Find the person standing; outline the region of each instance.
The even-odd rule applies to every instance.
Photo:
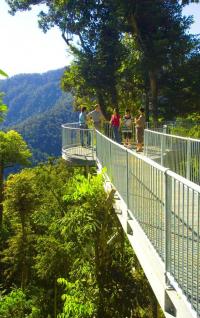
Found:
[[[141,152],[143,147],[144,137],[145,119],[145,117],[144,108],[140,108],[139,113],[139,117],[138,115],[135,119],[136,131],[136,152]]]
[[[111,117],[110,124],[113,130],[114,140],[118,143],[122,142],[121,141],[120,134],[119,132],[121,120],[118,110],[115,107],[113,110],[113,113]]]
[[[125,115],[123,116],[122,123],[122,132],[124,136],[125,142],[124,141],[124,146],[130,147],[130,143],[132,136],[132,117],[130,113],[130,110],[128,109],[125,110]]]
[[[83,107],[82,106],[81,111],[79,115],[79,120],[80,134],[81,146],[84,146],[84,136],[86,133],[87,139],[87,146],[90,146],[91,140],[91,138],[90,133],[88,129],[87,120],[86,107]]]
[[[101,112],[99,104],[96,104],[94,110],[88,113],[87,118],[92,119],[95,129],[99,130],[101,129],[101,125],[103,117],[102,112]]]

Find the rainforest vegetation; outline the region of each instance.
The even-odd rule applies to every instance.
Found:
[[[74,121],[78,115],[72,112],[72,103],[76,111],[83,105],[87,105],[88,109],[98,102],[105,117],[109,119],[111,110],[115,105],[122,113],[127,106],[134,115],[142,104],[145,108],[147,120],[151,120],[156,126],[159,120],[176,119],[177,115],[197,120],[200,107],[199,74],[200,61],[199,46],[199,37],[188,33],[192,21],[192,17],[184,17],[181,10],[191,1],[153,0],[54,0],[6,0],[10,7],[11,14],[15,14],[18,10],[29,10],[33,5],[46,4],[46,9],[39,14],[39,25],[45,33],[53,26],[59,27],[64,40],[74,56],[72,64],[64,70],[59,70],[41,75],[22,75],[0,82],[0,91],[5,91],[5,96],[0,95],[0,119],[2,127],[0,136],[0,317],[5,318],[72,318],[149,318],[162,317],[162,313],[157,309],[157,303],[132,249],[129,245],[112,207],[112,193],[108,194],[103,189],[103,177],[93,168],[88,173],[82,168],[72,168],[61,160],[51,158],[45,163],[38,163],[50,156],[58,156],[61,150],[60,123]],[[36,166],[26,168],[15,174],[11,174],[5,181],[5,168],[12,166],[25,166],[30,164],[32,150]],[[7,76],[1,69],[0,75]]]
[[[60,83],[60,79],[65,69],[58,69],[60,70],[51,71],[41,74],[23,74],[14,76],[0,81],[0,91],[4,92],[3,97],[4,104],[8,105],[8,111],[4,116],[4,120],[1,124],[1,127],[5,132],[12,128],[21,134],[31,150],[32,154],[32,161],[35,165],[39,162],[44,161],[50,156],[59,157],[61,152],[61,124],[68,122],[72,122],[77,121],[77,113],[73,112],[72,103],[72,97],[70,93],[62,92]],[[6,169],[10,172],[12,169]]]
[[[11,175],[7,180],[4,196],[4,205],[1,241],[1,278],[0,317],[36,317],[81,317],[153,317],[155,298],[140,267],[136,258],[124,235],[121,227],[112,207],[113,198],[104,192],[102,176],[95,174],[95,170],[84,176],[83,168],[73,168],[67,167],[65,162],[61,160],[37,166],[33,168],[26,168],[19,173]],[[113,240],[109,241],[113,234],[117,234]]]

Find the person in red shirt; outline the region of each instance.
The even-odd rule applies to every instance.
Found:
[[[121,139],[119,131],[121,123],[121,119],[118,111],[115,107],[113,110],[113,113],[111,117],[110,124],[112,128],[113,131],[114,139],[117,143],[120,143],[121,141]]]

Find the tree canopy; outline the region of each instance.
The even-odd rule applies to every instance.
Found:
[[[4,171],[6,167],[8,167],[12,166],[16,164],[21,165],[27,165],[29,161],[27,160],[31,157],[31,153],[27,145],[19,133],[15,131],[11,130],[6,133],[7,132],[0,131],[0,224],[2,224],[3,205],[3,189]]]
[[[45,32],[55,25],[59,27],[66,43],[74,54],[75,60],[71,68],[66,69],[62,84],[63,89],[70,89],[75,95],[75,103],[78,107],[85,102],[91,104],[94,100],[98,101],[105,116],[109,118],[109,107],[117,107],[121,110],[126,100],[123,93],[125,80],[127,82],[126,74],[131,74],[131,81],[134,86],[130,85],[128,96],[132,90],[137,91],[136,98],[132,102],[131,109],[137,109],[137,104],[146,103],[147,113],[150,99],[152,114],[156,123],[159,110],[159,98],[164,92],[161,85],[163,76],[169,68],[178,69],[192,57],[194,51],[198,52],[198,42],[187,33],[192,20],[182,15],[182,10],[188,1],[179,2],[170,0],[160,1],[137,1],[113,1],[109,0],[99,1],[94,0],[88,1],[73,0],[69,1],[57,1],[53,2],[29,0],[24,1],[7,0],[13,14],[18,10],[30,10],[31,6],[43,3],[47,4],[47,11],[39,13],[39,25]],[[126,62],[127,56],[127,41],[125,47],[124,39],[129,34],[135,44],[133,51],[138,53],[135,62],[137,67],[133,70],[132,65]],[[139,85],[132,81],[132,76],[140,80]],[[194,108],[198,108],[197,101]],[[180,80],[181,75],[177,74]],[[139,102],[136,101],[139,95]],[[136,57],[134,52],[132,57]],[[167,104],[162,106],[167,108]]]
[[[109,318],[136,317],[152,317],[152,301],[154,297],[134,254],[124,235],[116,215],[112,207],[113,191],[108,195],[104,192],[102,176],[91,173],[87,177],[83,176],[83,169],[66,167],[64,161],[52,162],[30,169],[25,169],[19,173],[10,176],[6,183],[4,204],[5,214],[3,225],[2,251],[0,259],[1,266],[0,281],[3,290],[8,290],[0,298],[0,313],[9,313],[16,309],[15,317],[21,318],[24,313],[29,317],[41,318],[46,317],[75,317],[79,318],[95,316],[99,318],[105,317]],[[15,308],[17,300],[21,304],[19,310]],[[109,240],[115,234],[115,240]],[[14,284],[15,289],[11,291]]]
[[[2,99],[4,95],[4,94],[0,92],[0,124],[4,119],[4,117],[7,112],[7,106],[3,103]],[[8,76],[4,71],[0,69],[0,75],[4,77],[8,77]]]

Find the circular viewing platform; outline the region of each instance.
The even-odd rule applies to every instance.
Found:
[[[78,123],[70,123],[62,125],[62,158],[68,162],[68,164],[75,166],[96,166],[96,153],[94,144],[95,136],[95,129],[81,129]]]
[[[79,146],[75,146],[70,148],[62,148],[62,158],[68,162],[70,164],[76,166],[95,166],[96,164],[96,154],[94,149],[92,148],[87,148],[80,145]]]

